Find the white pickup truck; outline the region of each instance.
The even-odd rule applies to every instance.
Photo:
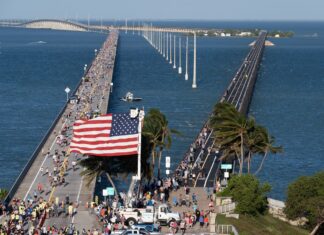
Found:
[[[173,213],[170,209],[166,204],[162,204],[155,208],[152,206],[147,206],[147,208],[127,208],[120,211],[120,214],[124,216],[128,225],[131,226],[138,223],[155,223],[166,224],[168,225],[173,221],[180,223],[180,214],[178,213]]]

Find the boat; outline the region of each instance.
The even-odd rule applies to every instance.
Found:
[[[122,101],[129,102],[137,101],[141,101],[142,99],[143,98],[134,97],[133,93],[129,92],[127,92],[125,96],[119,99]]]

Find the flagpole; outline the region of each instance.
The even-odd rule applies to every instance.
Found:
[[[137,180],[141,180],[141,143],[142,133],[142,129],[144,117],[144,110],[140,110],[139,113],[139,118],[138,135],[138,139],[139,137],[138,144],[138,170],[136,178]]]

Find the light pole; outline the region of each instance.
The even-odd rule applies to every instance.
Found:
[[[114,92],[113,91],[113,82],[111,82],[110,85],[110,93]]]
[[[84,67],[84,75],[86,72],[87,68],[87,64],[85,64]]]
[[[70,88],[68,87],[65,88],[66,96],[66,101],[68,101],[68,96],[70,95],[68,95],[70,91]]]

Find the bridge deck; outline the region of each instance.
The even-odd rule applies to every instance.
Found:
[[[71,162],[80,160],[80,154],[71,153],[68,157],[64,157],[63,151],[68,152],[68,147],[72,137],[72,128],[74,121],[78,119],[84,114],[98,109],[103,113],[107,113],[110,92],[118,41],[118,31],[112,31],[107,39],[85,75],[85,78],[89,78],[89,81],[81,81],[74,94],[81,98],[79,103],[67,103],[61,115],[54,124],[55,126],[44,141],[38,154],[36,151],[37,156],[31,158],[31,166],[26,170],[25,175],[21,175],[13,186],[7,199],[8,202],[14,198],[27,199],[33,198],[36,193],[38,197],[42,197],[47,201],[51,199],[55,202],[63,202],[68,194],[70,202],[79,203],[78,212],[75,217],[71,218],[59,217],[52,217],[46,221],[51,225],[56,224],[56,226],[65,226],[74,221],[78,229],[86,228],[90,230],[96,219],[84,219],[84,214],[89,215],[84,202],[92,200],[92,196],[94,183],[88,189],[80,176],[81,168],[77,165],[73,171]],[[58,167],[58,171],[64,175],[65,183],[50,186],[49,175],[46,169],[54,176],[53,170],[56,166],[53,159],[53,155],[60,156],[60,163],[67,162],[67,167]],[[38,189],[39,183],[43,185],[43,191],[39,194]],[[63,136],[67,143],[61,143],[58,139]],[[61,131],[67,129],[64,133]]]
[[[262,32],[259,36],[256,42],[252,47],[239,69],[226,90],[220,101],[221,102],[227,102],[232,104],[242,113],[246,114],[252,97],[254,85],[255,84],[258,70],[262,58],[267,32]],[[190,147],[190,148],[186,153],[184,157],[184,161],[191,162],[192,167],[188,175],[188,182],[191,187],[214,187],[216,177],[220,162],[217,159],[220,155],[214,151],[210,151],[214,143],[214,137],[212,131],[206,128],[208,121],[207,121],[195,141]],[[196,143],[199,138],[204,140],[204,148]],[[175,172],[181,172],[180,165]]]

